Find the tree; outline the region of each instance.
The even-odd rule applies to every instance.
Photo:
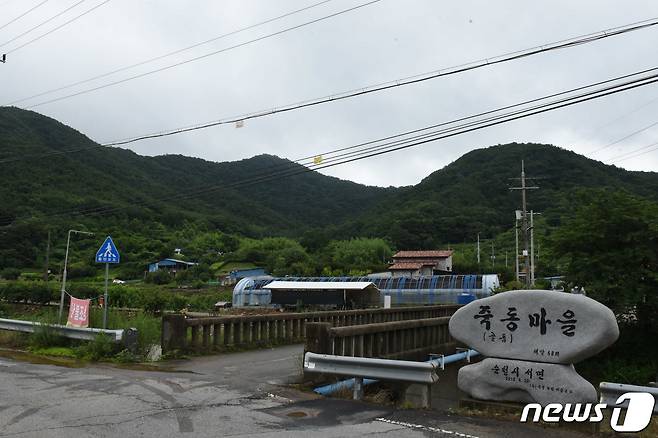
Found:
[[[0,272],[0,278],[2,278],[8,280],[16,280],[20,277],[21,273],[22,272],[18,269],[14,268],[6,268],[1,271]]]
[[[582,191],[576,195],[577,207],[573,213],[551,237],[551,252],[560,260],[568,283],[586,288],[588,294],[609,307],[619,316],[637,318],[641,326],[656,328],[656,310],[658,299],[658,204],[626,193],[601,190]]]
[[[351,240],[333,241],[329,246],[329,251],[334,272],[339,272],[343,275],[350,274],[350,272],[368,273],[374,270],[381,270],[386,268],[387,264],[391,257],[392,251],[389,245],[383,239],[371,238],[357,238]]]
[[[241,245],[236,255],[241,261],[248,261],[256,264],[263,265],[274,275],[279,276],[291,275],[300,276],[312,275],[314,270],[312,262],[307,252],[297,241],[286,238],[276,237],[278,238],[267,238],[260,240],[252,240],[246,239],[241,242]]]

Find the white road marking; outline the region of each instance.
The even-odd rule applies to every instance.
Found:
[[[479,438],[479,437],[454,431],[446,430],[445,429],[422,425],[397,421],[384,418],[376,418],[376,422],[377,421],[383,422],[395,425],[403,426],[409,428],[418,429],[446,434],[464,438]]]

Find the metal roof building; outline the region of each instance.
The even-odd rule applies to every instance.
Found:
[[[263,287],[270,291],[270,304],[282,306],[299,305],[316,305],[346,307],[371,307],[379,305],[379,290],[372,282],[364,281],[355,282],[325,281],[297,281],[275,280]]]
[[[497,274],[473,275],[439,275],[415,278],[403,277],[383,277],[379,274],[368,277],[329,277],[275,278],[269,277],[245,278],[236,284],[233,293],[233,303],[235,307],[246,306],[271,305],[272,292],[268,285],[274,282],[285,282],[288,287],[292,283],[309,282],[326,284],[333,288],[338,284],[367,282],[373,284],[379,291],[379,302],[383,306],[384,296],[390,295],[393,305],[414,304],[418,305],[427,304],[453,304],[458,302],[460,295],[467,294],[477,298],[489,296],[495,288],[501,286]]]

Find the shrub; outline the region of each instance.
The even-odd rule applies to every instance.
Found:
[[[97,275],[97,268],[93,266],[81,262],[77,263],[70,264],[67,270],[67,277],[71,279],[76,278],[93,277]]]
[[[43,304],[50,302],[54,298],[55,290],[56,289],[48,287],[45,282],[26,282],[19,281],[15,282],[0,284],[0,298],[1,298],[9,302],[29,302]]]
[[[52,294],[49,288],[44,284],[35,284],[30,287],[29,292],[29,301],[33,303],[46,304],[50,302],[52,298]]]
[[[145,291],[142,295],[140,300],[141,307],[145,312],[152,313],[158,313],[165,309],[167,301],[164,295],[155,291]]]
[[[93,361],[97,361],[112,356],[116,348],[107,335],[102,334],[98,334],[93,341],[83,344],[76,349],[76,355],[81,358]]]
[[[55,332],[52,327],[45,325],[39,325],[30,336],[29,341],[29,345],[33,348],[45,348],[66,345],[68,340]]]
[[[167,271],[159,270],[155,272],[148,273],[145,279],[146,283],[151,283],[159,285],[167,284],[172,281],[172,277]]]
[[[7,280],[16,280],[20,277],[21,273],[20,269],[14,268],[6,268],[1,271],[0,272],[0,277]]]

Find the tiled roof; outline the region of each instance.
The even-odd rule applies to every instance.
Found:
[[[393,258],[444,258],[450,257],[453,253],[453,250],[425,250],[423,251],[400,251],[396,253]]]
[[[423,267],[424,266],[432,266],[432,264],[418,263],[407,263],[401,262],[403,263],[396,263],[392,264],[389,268],[389,270],[417,270]]]

